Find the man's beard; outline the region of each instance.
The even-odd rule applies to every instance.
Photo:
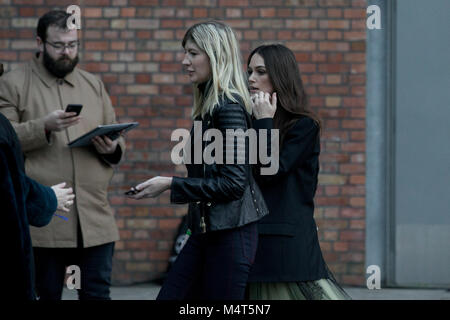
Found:
[[[79,61],[78,55],[73,59],[66,55],[61,57],[56,60],[51,57],[48,53],[46,49],[44,49],[43,56],[43,61],[44,65],[49,72],[58,78],[64,78],[68,74],[72,72]]]

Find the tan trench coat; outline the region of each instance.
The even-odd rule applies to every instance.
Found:
[[[41,228],[30,227],[33,247],[51,247],[58,248],[77,247],[77,228],[79,220],[82,234],[84,248],[119,240],[119,235],[114,216],[107,199],[107,189],[113,174],[113,168],[93,147],[69,148],[66,143],[75,139],[99,125],[115,123],[115,114],[108,95],[101,80],[89,73],[77,68],[63,80],[57,79],[47,71],[42,64],[42,55],[23,66],[0,77],[0,111],[12,122],[24,150],[26,174],[48,187],[64,181],[73,188],[76,196],[74,205],[70,209],[69,213],[58,213],[68,217],[68,222],[55,216],[48,226]],[[67,104],[82,104],[83,108],[80,115],[83,117],[80,123],[65,130],[51,133],[50,142],[46,139],[43,117],[54,110],[66,108]],[[119,143],[123,153],[126,147],[122,137]]]

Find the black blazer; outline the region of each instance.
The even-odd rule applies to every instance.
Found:
[[[319,128],[311,118],[302,117],[287,131],[279,156],[279,171],[274,175],[255,175],[269,209],[269,215],[259,221],[258,226],[260,235],[256,258],[249,277],[249,282],[282,282],[315,280],[327,277],[326,267],[319,244],[316,224],[313,217],[314,209],[313,199],[316,191],[318,179],[320,145]],[[273,129],[273,119],[267,118],[254,121],[254,127],[258,129]]]

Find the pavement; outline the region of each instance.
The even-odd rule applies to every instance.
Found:
[[[434,289],[412,288],[385,288],[369,290],[369,289],[362,287],[350,287],[344,286],[344,290],[355,300],[450,300],[450,289]],[[156,297],[161,287],[160,284],[151,282],[151,283],[138,284],[129,286],[115,286],[111,287],[111,296],[112,300],[155,300]],[[63,292],[63,300],[77,300],[77,294],[76,290],[70,290],[65,288]]]

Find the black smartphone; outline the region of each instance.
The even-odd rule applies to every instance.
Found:
[[[141,191],[139,191],[133,187],[133,189],[132,187],[129,191],[125,192],[125,195],[134,195],[140,192]]]
[[[83,105],[79,104],[68,104],[66,108],[65,112],[76,112],[76,116],[78,116],[80,114],[81,110],[83,107]]]

